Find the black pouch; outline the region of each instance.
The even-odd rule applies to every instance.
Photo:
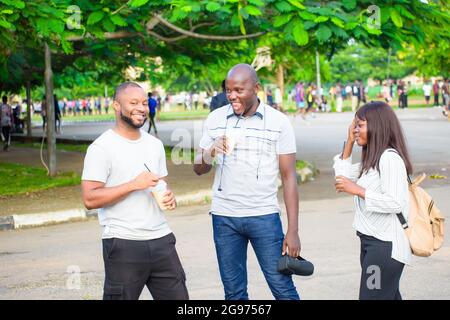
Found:
[[[311,262],[306,260],[300,256],[296,258],[291,257],[286,254],[280,258],[278,262],[278,266],[277,270],[281,273],[287,275],[293,275],[293,274],[301,276],[309,276],[313,274],[314,270],[314,266]]]

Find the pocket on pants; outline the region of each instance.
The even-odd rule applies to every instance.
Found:
[[[117,244],[118,239],[116,238],[112,238],[110,239],[103,239],[103,241],[105,248],[105,255],[107,259],[110,259],[115,248]]]
[[[118,283],[115,283],[109,280],[105,280],[103,301],[104,300],[122,300],[123,298],[123,285]]]

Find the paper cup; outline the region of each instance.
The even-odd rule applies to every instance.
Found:
[[[158,205],[161,210],[166,210],[166,208],[164,204],[163,203],[164,194],[167,190],[167,184],[165,181],[161,180],[160,180],[157,185],[153,188],[152,193],[152,194],[156,201]]]

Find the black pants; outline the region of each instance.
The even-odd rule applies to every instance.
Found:
[[[400,279],[404,268],[404,264],[391,258],[392,246],[392,242],[388,241],[382,241],[373,237],[362,234],[358,232],[357,234],[360,238],[361,242],[361,248],[360,261],[362,270],[359,297],[360,300],[402,300],[399,288]]]
[[[147,286],[154,300],[188,300],[189,298],[185,283],[186,279],[185,274],[175,248],[176,238],[172,233],[159,239],[140,241],[126,240],[117,238],[109,239],[103,239],[103,255],[105,267],[104,300],[138,300],[144,286]]]
[[[2,134],[5,140],[4,141],[3,149],[5,152],[8,148],[10,144],[10,135],[11,127],[9,126],[2,126],[1,128]]]
[[[157,134],[157,129],[155,123],[155,115],[157,114],[153,113],[149,113],[149,124],[148,133],[152,132],[151,131],[152,126],[153,124],[155,134]]]
[[[434,106],[439,106],[439,94],[434,94]]]

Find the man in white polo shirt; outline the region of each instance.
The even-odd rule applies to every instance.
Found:
[[[255,70],[248,64],[238,64],[229,71],[226,81],[226,91],[229,104],[214,111],[207,118],[197,157],[194,166],[194,171],[199,175],[210,172],[214,158],[217,162],[213,190],[213,196],[211,209],[214,238],[220,273],[225,293],[225,299],[230,300],[248,299],[246,262],[248,241],[250,241],[264,275],[275,299],[300,299],[291,277],[277,272],[277,263],[283,253],[296,258],[300,253],[300,242],[298,232],[298,198],[295,165],[296,146],[294,132],[289,120],[285,115],[259,101],[257,97],[260,86]],[[277,196],[278,184],[276,180],[281,172],[288,220],[288,228],[285,236],[283,233]]]
[[[163,180],[167,175],[164,146],[161,141],[141,130],[147,118],[148,112],[147,95],[137,83],[125,82],[117,87],[114,96],[113,107],[115,111],[116,123],[115,127],[105,132],[90,145],[85,158],[82,179],[82,195],[85,206],[89,209],[99,208],[99,222],[103,228],[103,256],[105,268],[104,299],[109,300],[121,299],[137,300],[146,285],[154,299],[188,299],[188,293],[185,284],[185,275],[175,248],[176,239],[169,227],[161,209],[173,210],[176,205],[174,194],[168,189],[162,194],[167,183]],[[160,200],[159,205],[153,194]]]

